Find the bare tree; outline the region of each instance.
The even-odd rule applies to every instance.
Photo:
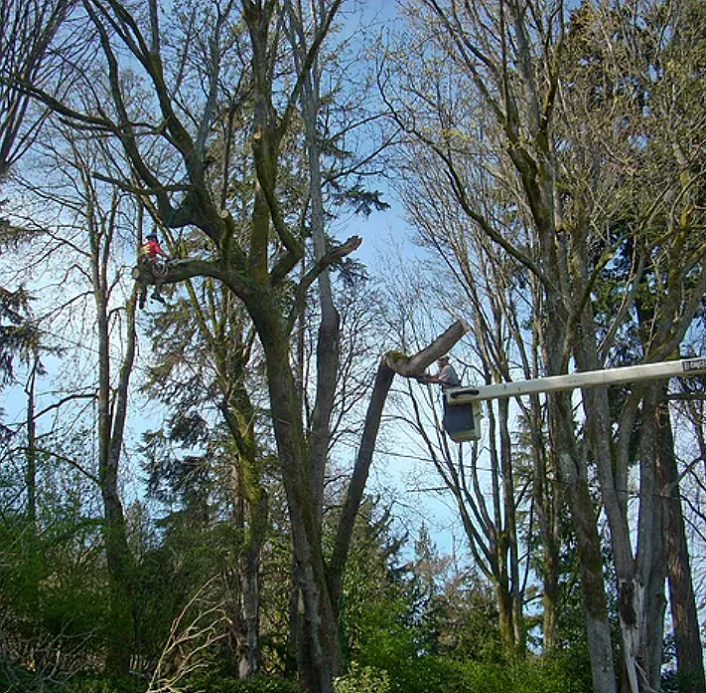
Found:
[[[34,112],[35,104],[27,93],[19,88],[19,82],[30,81],[51,90],[58,86],[62,78],[62,59],[58,59],[55,52],[63,47],[55,44],[60,29],[77,0],[53,0],[49,2],[38,0],[6,0],[0,8],[0,181],[5,178],[9,170],[31,146],[49,112],[48,108]]]
[[[507,2],[469,6],[431,0],[418,3],[422,10],[418,33],[434,40],[435,53],[426,42],[418,58],[425,66],[406,70],[404,87],[397,92],[381,72],[383,87],[397,120],[421,146],[434,153],[467,221],[534,275],[541,289],[541,340],[544,369],[552,374],[565,372],[573,358],[581,371],[603,367],[619,344],[615,336],[626,326],[629,311],[637,309],[636,290],[647,276],[663,278],[655,285],[672,287],[665,293],[652,292],[645,334],[649,334],[648,361],[667,358],[680,342],[693,317],[706,279],[700,264],[704,249],[700,243],[689,244],[681,234],[685,217],[694,223],[686,192],[699,178],[668,175],[660,183],[643,176],[639,188],[625,185],[632,171],[641,171],[647,151],[635,146],[635,137],[647,137],[641,97],[652,78],[624,59],[640,46],[655,45],[621,12],[602,18],[576,15],[568,43],[562,4]],[[595,690],[615,691],[597,515],[589,490],[595,468],[609,528],[618,581],[624,678],[631,691],[659,685],[663,575],[660,542],[660,503],[653,501],[655,489],[653,447],[656,386],[631,393],[615,424],[608,391],[600,388],[582,393],[586,439],[574,436],[574,415],[568,395],[548,397],[550,439],[570,503],[581,558],[583,591]],[[598,302],[593,298],[608,263],[617,261],[626,246],[636,249],[628,272],[620,278],[622,302],[598,327]],[[640,477],[639,551],[633,549],[627,495],[630,442],[638,412],[641,424]],[[630,36],[625,44],[611,43],[609,70],[587,57],[571,62],[583,44],[591,54],[596,44],[580,43],[598,25],[607,42]],[[626,190],[648,190],[654,203],[635,207],[635,224],[628,221],[620,202]],[[417,75],[433,74],[445,58],[454,66],[432,85],[422,83]],[[656,146],[659,151],[678,151],[694,142],[689,134],[674,148]],[[507,219],[530,231],[527,239],[518,239]],[[657,218],[663,235],[644,246]],[[686,173],[675,158],[662,171]],[[687,275],[693,281],[678,287],[671,282]],[[486,171],[490,185],[483,186],[477,171]],[[684,201],[675,208],[663,198],[664,190],[671,201]],[[578,79],[586,65],[590,80]],[[573,109],[578,104],[588,105],[580,114]],[[633,80],[637,90],[621,89]],[[406,37],[407,56],[413,41]],[[512,204],[514,215],[502,209]]]
[[[38,188],[32,180],[25,181],[29,194],[42,199],[44,210],[54,209],[64,222],[52,227],[41,218],[28,219],[26,226],[36,225],[38,235],[46,239],[37,262],[45,266],[47,255],[57,259],[62,253],[72,258],[64,277],[77,279],[84,292],[70,297],[66,313],[75,311],[76,304],[84,303],[85,314],[93,330],[87,341],[94,340],[97,357],[92,363],[91,392],[71,394],[53,406],[58,409],[82,397],[90,397],[95,404],[96,472],[89,463],[81,467],[100,490],[103,508],[103,538],[107,569],[107,587],[110,605],[105,667],[113,676],[129,673],[133,642],[133,559],[128,544],[120,481],[130,385],[136,351],[136,292],[133,282],[127,290],[124,283],[126,269],[119,260],[123,247],[132,245],[132,233],[125,230],[125,219],[141,225],[144,211],[117,187],[98,181],[93,175],[96,170],[110,170],[114,154],[100,142],[79,137],[69,128],[48,128],[34,159],[37,169],[53,170],[55,190],[51,192]],[[61,306],[52,306],[51,311],[61,312]],[[44,410],[33,415],[38,418],[48,412]]]
[[[518,516],[528,510],[527,480],[520,478],[517,449],[510,435],[511,416],[509,402],[502,402],[499,407],[484,407],[482,423],[483,436],[479,443],[457,446],[444,433],[439,409],[437,387],[424,386],[422,391],[410,384],[407,391],[412,407],[405,419],[418,436],[424,457],[431,461],[458,514],[473,561],[494,589],[502,644],[508,653],[522,653],[525,649],[524,588],[528,566],[522,546],[523,525]],[[485,294],[489,277],[503,272],[498,263],[493,265],[488,258],[477,261],[471,236],[454,220],[453,201],[439,194],[427,194],[426,185],[433,186],[436,173],[427,160],[418,160],[420,167],[419,187],[412,182],[412,176],[404,176],[406,188],[403,195],[410,210],[434,209],[440,218],[437,226],[432,220],[436,214],[428,215],[418,228],[420,242],[438,250],[439,267],[412,260],[403,261],[394,271],[394,282],[400,285],[399,292],[389,296],[388,303],[398,307],[387,311],[396,315],[396,330],[412,341],[424,341],[424,325],[433,324],[432,313],[469,316],[472,349],[457,348],[453,353],[454,363],[467,365],[462,381],[465,386],[509,379],[510,353],[514,340],[504,317],[513,290],[504,295],[498,284],[492,283],[493,296]],[[429,486],[429,474],[424,472],[421,483],[425,488]],[[410,216],[417,222],[423,221],[412,211]]]
[[[418,241],[435,258],[433,269],[426,265],[427,284],[419,290],[427,306],[435,305],[450,315],[469,315],[474,343],[472,360],[477,383],[505,382],[522,376],[526,379],[540,377],[539,323],[535,316],[539,314],[541,295],[539,283],[501,249],[489,242],[486,236],[465,223],[463,212],[444,182],[444,173],[433,155],[415,148],[409,157],[403,155],[397,163],[403,174],[398,185]],[[496,546],[475,554],[488,578],[497,586],[501,629],[508,647],[522,650],[524,641],[522,607],[525,576],[518,559],[521,528],[516,526],[515,515],[528,497],[532,497],[531,513],[538,522],[543,554],[545,608],[543,636],[546,649],[551,650],[555,641],[558,609],[560,522],[561,517],[556,468],[548,451],[544,434],[543,409],[538,397],[514,402],[529,431],[520,444],[512,434],[510,408],[504,401],[487,408],[487,420],[483,422],[483,449],[473,449],[454,462],[447,446],[440,446],[440,460],[445,468],[458,468],[450,474],[442,470],[442,476],[458,499],[478,497],[469,506],[486,504],[482,486],[463,478],[462,465],[493,467],[495,511],[474,510],[469,516],[478,518],[478,528],[468,535],[472,545],[483,535],[480,545]],[[524,459],[528,456],[533,462],[530,480]],[[498,556],[495,569],[486,556]],[[504,235],[511,237],[513,228],[507,228]],[[528,242],[519,235],[516,244]],[[492,518],[502,518],[496,527]]]

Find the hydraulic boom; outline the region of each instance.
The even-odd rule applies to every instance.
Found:
[[[604,385],[651,380],[673,377],[687,377],[706,373],[706,357],[685,359],[603,370],[581,372],[522,381],[492,384],[493,385],[450,388],[445,392],[446,406],[444,425],[447,432],[455,442],[480,439],[479,419],[481,415],[480,402],[486,400]]]

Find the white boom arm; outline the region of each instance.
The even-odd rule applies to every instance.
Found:
[[[577,388],[673,377],[686,377],[706,373],[706,358],[700,357],[672,361],[602,370],[581,372],[522,381],[502,383],[483,386],[450,388],[445,392],[448,404],[460,404],[546,392],[575,389]]]

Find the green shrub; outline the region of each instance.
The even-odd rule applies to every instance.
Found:
[[[459,661],[455,659],[430,655],[408,658],[396,664],[389,661],[385,667],[367,665],[360,668],[342,679],[335,693],[538,693],[592,693],[591,674],[582,667],[581,658],[573,660],[568,657],[531,658],[494,662]]]
[[[296,683],[287,679],[260,676],[252,679],[242,680],[232,677],[210,674],[191,677],[183,686],[184,693],[298,693],[299,689]]]
[[[334,682],[334,693],[389,693],[390,689],[389,677],[387,672],[368,666],[362,667],[353,661],[348,672],[345,676],[337,678]]]
[[[568,666],[569,660],[565,658],[529,658],[510,660],[503,663],[457,662],[446,661],[445,685],[437,689],[446,693],[538,693],[591,693],[592,687],[590,676],[586,677],[580,667],[573,669]]]
[[[72,677],[68,679],[56,688],[57,693],[101,693],[144,693],[147,687],[147,682],[143,679],[135,677],[133,678],[120,678],[120,679],[104,677],[96,675],[92,676],[85,676],[81,675]],[[43,690],[50,691],[48,687]]]

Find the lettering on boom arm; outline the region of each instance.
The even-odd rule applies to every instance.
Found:
[[[682,367],[684,372],[699,371],[706,370],[706,358],[696,358],[692,359],[688,359],[683,361]]]

